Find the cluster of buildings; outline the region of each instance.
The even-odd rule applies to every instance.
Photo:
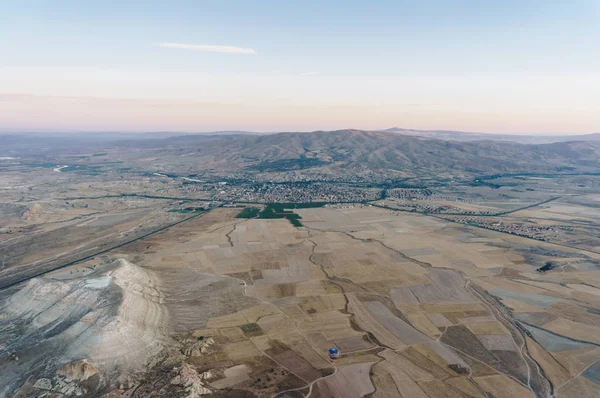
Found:
[[[448,210],[444,211],[444,214],[450,214],[471,215],[475,216],[478,215],[482,215],[489,216],[494,215],[498,213],[498,211],[494,210],[495,211],[489,210],[471,210],[453,207],[448,207]]]
[[[423,200],[428,198],[432,195],[432,191],[428,189],[414,189],[396,188],[394,189],[390,189],[386,191],[386,196],[392,198],[402,199],[409,200]]]
[[[441,205],[433,202],[429,202],[419,201],[414,199],[412,200],[398,200],[388,201],[390,200],[381,201],[377,203],[379,206],[406,211],[411,211],[423,213],[439,213],[451,208],[448,206]]]
[[[242,195],[236,198],[236,200],[246,202],[269,203],[292,203],[315,202],[362,202],[375,200],[381,197],[381,190],[374,188],[366,188],[354,187],[341,184],[315,183],[303,184],[284,183],[286,184],[265,184],[246,189]]]
[[[377,203],[381,206],[407,211],[415,211],[413,212],[440,214],[472,216],[491,216],[497,214],[497,211],[487,210],[471,210],[453,206],[446,204],[438,203],[434,200],[429,198],[425,199],[388,199]]]
[[[367,188],[357,187],[341,183],[321,183],[317,182],[305,183],[267,183],[247,182],[242,183],[220,182],[187,183],[183,184],[178,189],[183,196],[217,201],[234,202],[273,203],[331,202],[361,202],[377,200],[381,197],[382,190],[377,188]]]
[[[546,226],[505,221],[504,221],[497,218],[487,217],[462,216],[449,218],[453,221],[460,223],[472,225],[501,232],[522,236],[543,241],[547,241],[557,237],[560,233],[560,226]]]

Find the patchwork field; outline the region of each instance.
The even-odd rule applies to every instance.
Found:
[[[216,209],[201,217],[106,254],[151,274],[152,291],[143,278],[127,288],[160,305],[150,330],[147,345],[158,339],[170,349],[150,367],[143,380],[134,378],[110,390],[110,397],[143,396],[143,391],[197,391],[197,396],[300,397],[563,397],[599,397],[600,391],[600,255],[450,222],[437,218],[360,205],[298,209],[303,227],[294,227],[287,219],[235,219],[238,210]],[[57,283],[67,270],[34,280]],[[341,356],[334,362],[327,356],[329,347],[338,347]],[[75,268],[80,271],[99,264],[96,258]],[[550,258],[556,266],[545,272],[538,271]],[[133,303],[132,311],[145,305]],[[34,392],[33,380],[28,388]]]
[[[458,225],[429,217],[392,212],[370,207],[296,209],[305,227],[295,228],[285,220],[247,220],[207,234],[201,234],[157,260],[157,265],[195,268],[198,272],[232,276],[244,283],[248,295],[258,299],[260,304],[242,312],[210,320],[207,326],[221,331],[240,327],[239,338],[250,343],[232,342],[223,347],[229,358],[237,350],[248,353],[241,359],[250,360],[252,355],[266,356],[312,388],[314,396],[360,396],[374,391],[381,396],[394,386],[402,396],[516,396],[562,394],[575,382],[578,389],[594,394],[600,391],[593,380],[594,366],[587,374],[581,372],[600,357],[589,353],[581,359],[580,344],[597,349],[598,315],[589,309],[599,306],[599,296],[589,292],[598,286],[599,272],[591,270],[578,271],[577,264],[598,262],[599,256],[564,251],[546,243],[532,244],[530,240]],[[369,378],[354,377],[347,390],[337,387],[360,363],[371,369]],[[565,264],[567,271],[539,274],[536,270],[548,257]],[[342,353],[341,360],[332,363],[327,357],[327,348],[336,346]],[[534,326],[546,334],[543,339],[528,329]],[[565,347],[556,342],[560,339],[573,345]],[[570,282],[568,288],[560,285],[560,279]]]

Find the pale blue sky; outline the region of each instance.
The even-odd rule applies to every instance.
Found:
[[[568,1],[368,1],[128,1],[118,2],[10,0],[0,3],[0,129],[73,130],[162,130],[205,131],[219,129],[276,130],[305,130],[351,127],[372,129],[398,125],[403,127],[457,129],[497,132],[600,132],[600,2],[596,0]]]

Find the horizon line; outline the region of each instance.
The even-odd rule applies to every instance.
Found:
[[[508,135],[517,137],[521,136],[523,137],[528,136],[537,137],[584,136],[600,134],[600,132],[573,133],[565,132],[551,132],[535,133],[527,132],[523,133],[513,132],[481,132],[445,129],[421,129],[392,127],[384,129],[370,129],[348,128],[325,130],[320,129],[314,130],[305,130],[301,131],[287,130],[258,131],[231,129],[201,131],[161,130],[60,130],[46,131],[20,130],[12,131],[0,128],[0,135],[8,135],[25,134],[29,135],[74,134],[167,134],[190,135],[226,133],[236,133],[255,134],[259,135],[264,134],[301,133],[331,132],[342,131],[357,131],[395,134],[393,130],[398,130],[397,134],[402,134],[402,131],[412,132],[433,133],[452,133],[476,135],[504,136]]]

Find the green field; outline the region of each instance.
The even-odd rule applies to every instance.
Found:
[[[315,208],[324,206],[327,202],[313,202],[309,203],[275,203],[267,204],[265,208],[257,214],[259,219],[278,219],[285,218],[289,220],[291,224],[297,227],[301,227],[302,223],[298,220],[302,218],[297,214],[285,209]]]
[[[259,208],[253,207],[246,207],[248,208],[244,208],[241,212],[236,215],[236,218],[245,218],[247,219],[254,218],[259,214],[260,210]]]

